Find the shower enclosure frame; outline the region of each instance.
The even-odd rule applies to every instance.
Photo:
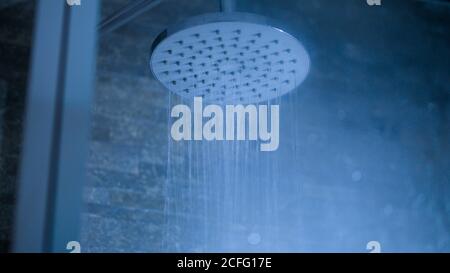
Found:
[[[33,45],[29,76],[21,158],[15,212],[14,234],[12,240],[12,252],[70,252],[65,248],[69,241],[78,241],[82,207],[82,191],[85,179],[88,148],[88,138],[90,126],[90,115],[95,75],[97,24],[100,6],[98,0],[82,1],[82,6],[71,6],[64,1],[55,1],[41,0],[37,2]]]

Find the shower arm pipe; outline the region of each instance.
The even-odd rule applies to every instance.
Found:
[[[236,9],[236,4],[235,0],[220,0],[221,10],[222,12],[229,13],[234,12]]]
[[[98,28],[100,34],[105,34],[113,31],[124,25],[150,9],[155,7],[160,4],[164,0],[141,0],[137,1],[133,1],[99,23]]]

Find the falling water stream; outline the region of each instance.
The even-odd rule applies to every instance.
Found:
[[[174,141],[170,135],[170,126],[174,120],[168,114],[169,140],[167,178],[164,190],[165,194],[165,230],[163,247],[165,251],[231,252],[246,251],[278,251],[278,237],[280,232],[279,219],[280,202],[287,205],[288,200],[280,200],[279,183],[286,177],[285,172],[286,166],[295,161],[295,142],[284,142],[287,138],[293,140],[296,126],[292,124],[280,129],[280,149],[273,152],[261,152],[259,141]],[[284,115],[293,114],[294,103],[285,104],[286,109],[282,109],[281,98],[270,102],[280,105],[280,127],[287,124],[283,120]],[[169,99],[170,109],[179,103],[188,104],[175,95],[171,94]]]

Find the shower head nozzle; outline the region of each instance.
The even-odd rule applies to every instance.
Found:
[[[176,26],[168,29],[158,36],[152,46],[150,66],[154,75],[167,89],[186,98],[201,97],[207,102],[221,104],[241,104],[258,103],[278,97],[291,91],[302,83],[309,71],[310,61],[308,54],[300,42],[292,36],[278,28],[272,26],[267,18],[257,15],[245,13],[212,13],[191,18]]]

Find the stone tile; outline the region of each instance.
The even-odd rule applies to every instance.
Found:
[[[130,174],[135,174],[136,176],[139,172],[139,166],[141,150],[139,146],[126,145],[122,145],[118,144],[112,145],[106,143],[96,142],[91,142],[90,147],[88,166],[104,169],[106,170],[119,171]]]

